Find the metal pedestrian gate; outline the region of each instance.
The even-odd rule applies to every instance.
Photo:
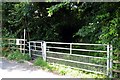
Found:
[[[29,46],[29,56],[32,57],[32,55],[36,56],[40,56],[44,58],[42,59],[46,61],[46,45],[45,41],[30,41],[28,42]]]
[[[53,42],[37,41],[31,41],[27,42],[29,43],[29,54],[30,56],[34,55],[38,56],[42,56],[45,61],[49,61],[57,63],[65,63],[67,65],[68,63],[71,67],[75,67],[73,66],[75,65],[82,70],[90,72],[92,72],[100,74],[104,74],[110,77],[111,79],[112,75],[112,51],[113,53],[112,48],[113,50],[112,45],[106,44],[94,44],[78,43],[69,43],[57,42]],[[80,46],[94,46],[94,48],[93,49],[101,46],[104,47],[104,50],[96,50],[88,49],[84,49]],[[96,54],[100,53],[98,54],[103,54],[103,52],[105,56],[96,56],[92,55],[92,53]],[[90,55],[85,55],[88,54]]]

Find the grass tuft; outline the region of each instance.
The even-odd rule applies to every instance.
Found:
[[[29,60],[27,61],[31,60],[31,59],[28,54],[24,54],[18,51],[14,51],[14,52],[9,54],[7,57],[9,60],[15,60],[19,61],[24,60]]]

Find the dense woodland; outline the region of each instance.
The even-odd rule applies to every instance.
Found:
[[[3,33],[2,37],[8,37],[19,38],[23,38],[23,29],[26,29],[27,35],[26,39],[27,38],[29,40],[40,40],[51,41],[70,42],[74,42],[93,43],[112,44],[114,49],[114,52],[117,53],[116,58],[116,59],[120,59],[119,57],[120,53],[120,3],[110,3],[98,2],[100,3],[92,2],[66,2],[42,2],[26,3],[28,2],[14,3],[7,2],[2,4],[3,11],[2,14],[3,19],[2,22],[2,35]]]
[[[8,37],[6,36],[13,37],[22,38],[23,36],[23,29],[25,28],[27,31],[27,38],[31,40],[41,40],[52,41],[71,42],[75,42],[94,43],[101,43],[112,44],[117,51],[119,51],[120,49],[120,3],[102,3],[104,2],[98,3],[95,2],[91,3],[85,3],[81,2],[79,3],[73,2],[75,3],[69,2],[65,2],[61,3],[57,2],[58,3],[50,2],[28,3],[12,3],[8,2],[10,3],[3,3],[3,14],[2,12],[3,18],[3,37]]]

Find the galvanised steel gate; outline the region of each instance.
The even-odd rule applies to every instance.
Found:
[[[30,57],[35,56],[40,56],[44,58],[42,59],[46,61],[46,45],[45,41],[30,41],[28,42],[29,46],[28,45],[29,49],[29,56],[32,56]]]
[[[68,64],[72,67],[76,66],[82,70],[89,71],[87,72],[92,72],[100,74],[104,74],[110,77],[112,77],[112,45],[106,44],[94,44],[78,43],[69,43],[57,42],[53,42],[37,41],[30,41],[29,44],[29,53],[30,57],[32,55],[42,56],[45,61],[47,60],[48,61],[65,63],[66,65]],[[90,46],[94,48],[90,49],[83,49]],[[36,54],[34,54],[30,52],[32,51],[39,52]],[[102,47],[105,48],[101,50],[98,48]],[[97,54],[96,56],[94,55]],[[102,56],[99,56],[100,55]]]

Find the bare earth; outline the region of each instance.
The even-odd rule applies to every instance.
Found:
[[[18,63],[14,61],[9,61],[4,58],[0,58],[0,77],[5,78],[68,78],[66,76],[62,76],[54,74],[50,72],[44,71],[40,69],[39,69],[36,67],[27,63]]]

